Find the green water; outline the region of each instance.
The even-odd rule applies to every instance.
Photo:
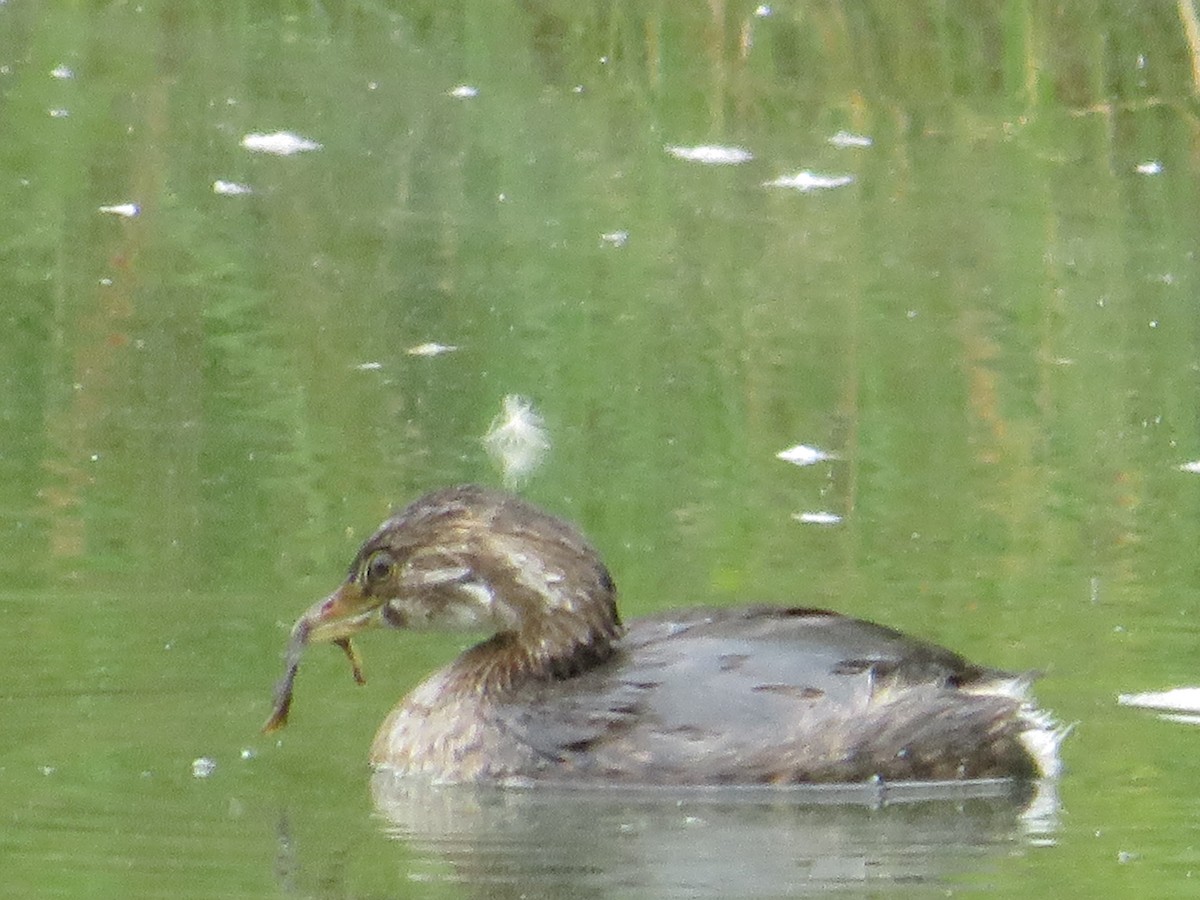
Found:
[[[223,4],[197,11],[172,3],[59,4],[12,0],[0,5],[0,781],[0,875],[6,896],[721,896],[837,889],[1045,896],[1185,893],[1200,865],[1200,731],[1115,705],[1116,693],[1200,683],[1196,652],[1200,478],[1177,467],[1200,456],[1196,79],[1185,23],[1193,4],[841,3],[595,5],[555,3]],[[290,727],[277,740],[260,737],[289,623],[339,581],[359,541],[396,505],[442,483],[501,480],[480,440],[508,394],[527,396],[544,418],[553,447],[522,493],[579,522],[610,561],[627,616],[676,605],[774,600],[832,607],[917,632],[998,667],[1041,670],[1038,697],[1074,729],[1056,807],[1032,824],[1007,802],[811,809],[782,800],[419,798],[401,812],[374,798],[364,756],[375,726],[400,693],[463,646],[461,637],[369,636],[361,644],[370,684],[357,689],[336,650],[306,658]],[[243,136],[284,129],[322,145],[288,157],[248,152]],[[740,166],[691,163],[666,150],[711,143],[752,153]],[[763,184],[804,170],[854,181],[809,193]],[[799,442],[836,452],[838,460],[798,469],[774,455]],[[801,512],[834,512],[840,525],[801,524]],[[839,131],[871,138],[867,148],[830,144]],[[431,356],[408,352],[431,341],[458,349]],[[246,185],[252,194],[215,193],[216,180]],[[133,218],[99,210],[133,202]]]

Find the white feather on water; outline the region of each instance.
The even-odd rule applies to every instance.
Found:
[[[492,422],[483,440],[487,452],[500,469],[505,486],[509,488],[522,484],[543,461],[551,446],[550,440],[542,417],[538,414],[529,400],[518,395],[511,394],[504,397],[502,411]]]

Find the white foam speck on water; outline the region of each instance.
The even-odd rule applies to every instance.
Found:
[[[1117,699],[1119,705],[1158,710],[1164,710],[1179,713],[1200,713],[1200,687],[1181,687],[1163,691],[1120,694]]]
[[[864,149],[873,146],[873,139],[869,136],[852,133],[844,130],[840,130],[833,135],[829,137],[827,142],[831,145],[838,148],[851,148]]]
[[[455,345],[444,344],[437,342],[427,342],[407,348],[406,353],[411,356],[424,357],[436,356],[456,351],[460,348]]]
[[[807,511],[793,514],[792,518],[800,523],[827,526],[840,524],[843,520],[841,516],[835,513],[824,511]]]
[[[837,458],[834,454],[813,446],[802,444],[797,444],[776,454],[776,458],[799,466],[807,466]]]
[[[1162,720],[1179,724],[1192,725],[1200,725],[1200,714],[1181,714],[1163,713],[1157,717]]]
[[[744,163],[753,159],[753,153],[741,147],[718,145],[707,145],[685,146],[672,145],[665,148],[667,153],[681,160],[708,165],[734,165]]]
[[[253,189],[247,185],[235,182],[222,180],[218,179],[213,182],[213,192],[218,195],[231,196],[247,195],[253,193]]]
[[[767,187],[775,187],[791,189],[803,192],[808,192],[832,189],[845,186],[853,183],[854,179],[852,175],[825,175],[807,170],[803,170],[791,175],[785,175],[763,183]]]
[[[322,149],[322,144],[291,132],[280,131],[271,133],[249,133],[243,137],[241,144],[244,148],[253,152],[265,153],[273,155],[288,156],[298,153]]]

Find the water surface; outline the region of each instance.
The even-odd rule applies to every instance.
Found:
[[[1194,684],[1200,477],[1178,467],[1199,458],[1195,78],[1184,4],[976,8],[937,4],[613,5],[596,10],[549,4],[235,5],[191,13],[168,3],[79,8],[16,0],[0,6],[0,324],[0,718],[0,853],[6,886],[26,895],[219,896],[775,895],[806,890],[987,890],[1003,895],[1178,894],[1200,860],[1190,836],[1200,819],[1194,729],[1115,705],[1117,693]],[[481,440],[507,395],[524,395],[545,420],[552,447],[521,492],[580,523],[611,564],[627,617],[686,603],[788,602],[835,608],[910,630],[998,667],[1043,672],[1038,697],[1074,729],[1052,812],[1030,819],[1012,798],[814,805],[793,798],[442,796],[399,807],[378,800],[363,760],[374,728],[398,695],[465,645],[462,637],[371,635],[362,642],[369,685],[356,688],[337,650],[308,654],[287,731],[260,737],[290,622],[339,581],[358,542],[396,505],[447,482],[502,480]],[[248,150],[245,136],[283,132],[320,146],[287,155]],[[800,468],[775,455],[801,442],[837,458]]]

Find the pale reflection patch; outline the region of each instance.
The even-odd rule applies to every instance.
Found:
[[[1053,782],[1028,783],[997,781],[687,788],[540,783],[535,788],[436,784],[380,769],[372,776],[371,793],[384,834],[404,846],[410,881],[460,888],[464,885],[517,885],[531,896],[766,897],[873,889],[872,895],[955,883],[961,872],[998,865],[1023,847],[1055,843],[1058,802]]]

